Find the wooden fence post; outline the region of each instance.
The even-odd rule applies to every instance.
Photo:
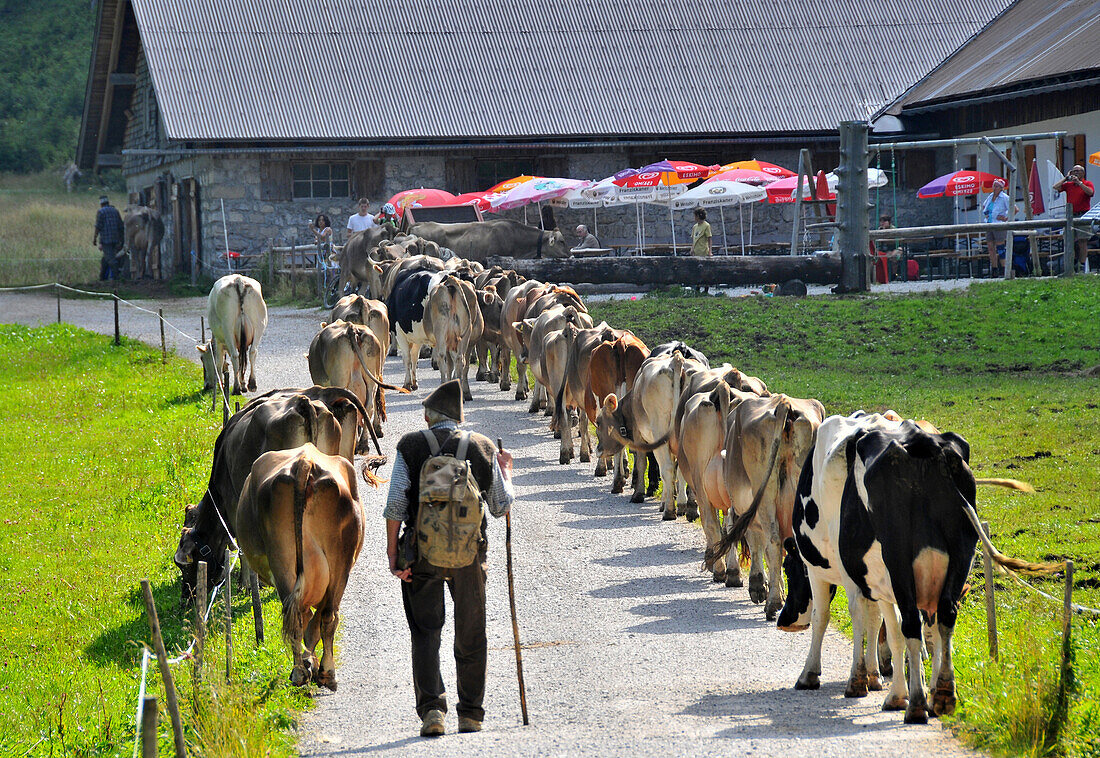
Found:
[[[112,296],[113,300],[114,320],[114,346],[120,346],[120,334],[119,311],[119,298],[116,292]]]
[[[983,568],[985,579],[985,594],[989,653],[991,658],[996,661],[999,657],[998,640],[994,591],[993,566],[990,553],[983,546]],[[991,536],[988,522],[984,521],[980,524],[987,537]]]
[[[1071,639],[1073,604],[1072,600],[1074,565],[1073,560],[1065,560],[1065,582],[1063,628],[1062,671],[1063,681],[1067,673],[1071,673]]]
[[[1074,274],[1076,256],[1075,245],[1075,231],[1073,225],[1073,209],[1072,204],[1067,202],[1065,207],[1066,215],[1063,236],[1063,244],[1064,248],[1063,259],[1063,271],[1062,276],[1070,277]]]
[[[59,284],[55,284],[56,301],[57,319],[57,323],[61,323],[61,289]]]
[[[195,602],[196,619],[195,630],[196,643],[194,661],[194,679],[196,684],[201,680],[205,646],[205,614],[207,603],[208,563],[200,560],[197,565],[197,572]]]
[[[225,611],[226,664],[226,683],[231,682],[232,660],[233,645],[232,638],[232,566],[233,551],[231,548],[227,548],[225,555],[226,567],[224,589]]]
[[[250,570],[249,580],[253,611],[256,643],[258,647],[264,643],[264,622],[260,594],[258,575],[254,570]]]
[[[176,690],[173,681],[161,632],[154,600],[148,579],[142,579],[141,584],[153,641],[166,696],[166,703],[172,723],[174,738],[176,758],[186,758],[186,752]]]
[[[165,335],[165,324],[163,314],[163,310],[162,308],[158,310],[160,332],[160,336],[162,352],[162,363],[167,364],[166,342]]]
[[[205,321],[204,316],[200,316],[200,344],[206,343],[205,332]]]
[[[274,242],[273,240],[269,242],[268,253],[268,262],[269,284],[273,289],[275,282],[275,270],[276,272],[275,259]]]
[[[145,697],[143,701],[142,720],[140,727],[141,732],[142,758],[158,758],[158,742],[157,725],[158,717],[156,697]]]

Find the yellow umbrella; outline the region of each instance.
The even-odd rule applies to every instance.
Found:
[[[486,190],[484,194],[504,193],[520,185],[540,177],[529,175],[521,175],[511,179],[501,182]]]

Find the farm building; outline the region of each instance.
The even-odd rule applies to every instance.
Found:
[[[1005,126],[979,121],[993,110],[968,95],[993,86],[1013,99],[1035,80],[1064,80],[1074,56],[1060,55],[1033,69],[983,65],[981,55],[1005,40],[985,33],[992,22],[1020,26],[1060,7],[1096,11],[1097,2],[1040,3],[1035,0],[787,0],[687,0],[675,4],[610,0],[551,4],[519,0],[493,4],[413,2],[400,7],[368,1],[233,0],[180,4],[164,0],[101,0],[77,154],[81,169],[121,168],[132,196],[160,208],[168,228],[165,270],[190,266],[191,257],[213,262],[228,249],[256,253],[275,240],[295,241],[316,212],[327,212],[341,231],[355,197],[366,196],[376,206],[398,190],[422,186],[469,192],[522,173],[596,179],[666,157],[713,163],[755,157],[794,168],[800,148],[812,148],[817,169],[837,164],[837,123],[849,119],[875,119],[875,135],[942,136]],[[894,207],[912,221],[945,213],[941,205],[915,202],[912,191],[951,166],[951,152],[906,155],[897,165]],[[758,238],[789,239],[792,210],[775,206],[757,209]],[[607,211],[599,221],[604,242],[633,239],[633,213]],[[1096,83],[1089,102],[1076,99],[1058,119],[1096,110]],[[561,228],[589,219],[591,211],[558,211]],[[1032,114],[1046,119],[1045,90],[1040,84]],[[655,234],[670,234],[667,211]]]

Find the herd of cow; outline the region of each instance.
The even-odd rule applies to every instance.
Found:
[[[742,587],[741,561],[748,558],[748,594],[782,630],[812,629],[810,651],[796,689],[819,688],[821,646],[836,586],[845,588],[853,625],[853,659],[846,695],[855,698],[883,688],[881,675],[894,676],[882,708],[905,711],[905,722],[926,722],[929,710],[922,665],[890,664],[922,658],[926,637],[932,641],[932,714],[950,713],[956,704],[950,640],[978,539],[1005,570],[1038,573],[1058,568],[1004,557],[981,531],[974,505],[978,483],[1027,489],[1013,480],[976,479],[969,467],[969,446],[962,437],[888,412],[826,417],[821,402],[770,392],[764,382],[727,364],[712,368],[705,356],[679,341],[649,348],[631,332],[594,321],[573,288],[533,280],[454,255],[414,235],[379,242],[356,268],[369,293],[344,296],[308,348],[312,388],[274,390],[256,398],[231,418],[215,444],[210,486],[199,504],[188,507],[176,561],[183,574],[183,600],[194,592],[196,561],[207,560],[214,583],[233,535],[251,568],[278,591],[284,607],[284,633],[294,652],[293,682],[315,681],[336,689],[331,649],[340,599],[362,542],[362,513],[352,461],[383,433],[386,388],[381,369],[392,340],[404,363],[404,392],[415,390],[420,347],[427,345],[444,381],[457,377],[469,400],[468,366],[476,358],[478,378],[510,391],[515,356],[518,400],[529,399],[528,412],[546,411],[564,463],[592,460],[591,426],[596,429],[596,477],[613,472],[612,493],[623,492],[633,450],[633,503],[657,492],[657,481],[645,482],[648,465],[659,467],[663,518],[701,518],[706,544],[704,564],[725,586]],[[254,352],[267,320],[258,283],[233,275],[218,281],[209,298],[212,344],[202,347],[208,385],[215,386],[228,350],[238,393],[245,384],[245,364],[253,363],[248,388],[255,389]],[[374,485],[376,457],[361,469],[365,479]],[[313,650],[323,636],[325,653],[318,666]]]

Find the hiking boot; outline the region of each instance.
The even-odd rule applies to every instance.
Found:
[[[458,722],[458,729],[460,733],[465,733],[478,732],[482,730],[482,722],[471,717],[461,716]]]
[[[439,710],[429,710],[422,719],[422,724],[420,732],[420,736],[425,737],[433,737],[445,735],[444,713]]]

